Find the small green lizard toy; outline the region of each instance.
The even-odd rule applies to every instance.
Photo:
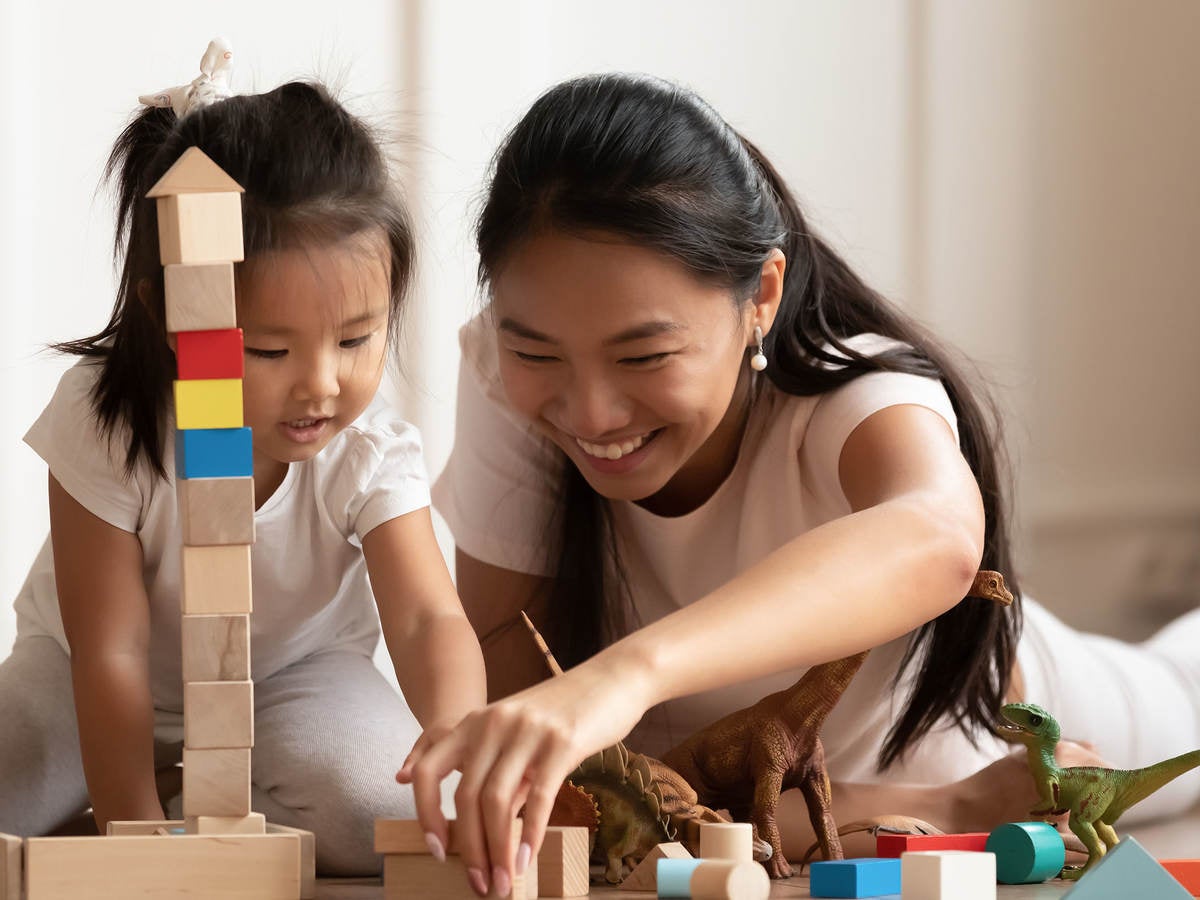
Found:
[[[1061,878],[1077,879],[1119,841],[1113,825],[1124,812],[1177,777],[1200,765],[1200,749],[1143,768],[1128,770],[1110,769],[1096,766],[1060,767],[1055,763],[1055,748],[1061,737],[1060,726],[1051,714],[1037,705],[1022,703],[1006,704],[1000,711],[1004,721],[997,729],[1005,739],[1023,743],[1026,747],[1029,766],[1043,804],[1030,811],[1030,817],[1045,817],[1069,813],[1068,826],[1088,849],[1088,861],[1082,868],[1064,869]]]

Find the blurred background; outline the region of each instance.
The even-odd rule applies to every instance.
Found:
[[[404,379],[392,387],[397,404],[423,431],[430,473],[439,472],[452,446],[458,327],[478,307],[471,228],[490,156],[506,131],[544,88],[576,73],[616,69],[647,71],[691,85],[766,152],[793,185],[814,222],[873,283],[974,359],[1006,412],[1013,461],[1020,572],[1028,591],[1074,624],[1135,639],[1200,601],[1200,253],[1200,103],[1200,5],[1192,0],[1010,0],[741,0],[610,0],[606,2],[411,0],[209,2],[183,5],[136,0],[92,4],[0,0],[0,397],[0,654],[6,654],[16,631],[10,604],[48,530],[44,464],[20,441],[71,361],[40,351],[46,343],[93,333],[106,323],[113,297],[112,204],[97,185],[108,149],[142,94],[191,81],[210,37],[227,35],[237,53],[236,91],[267,90],[292,76],[331,81],[353,109],[408,136],[396,148],[421,237],[421,272],[410,310]]]

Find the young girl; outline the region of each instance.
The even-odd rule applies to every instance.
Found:
[[[875,648],[822,730],[838,819],[906,812],[953,829],[975,830],[1026,816],[1037,800],[1029,774],[990,731],[1001,703],[1020,694],[1053,710],[1070,736],[1091,741],[1114,764],[1143,764],[1200,746],[1200,614],[1193,614],[1144,649],[1076,634],[1029,601],[1010,609],[963,597],[977,568],[999,569],[1016,587],[993,426],[947,351],[870,288],[808,227],[789,191],[766,159],[695,94],[655,79],[609,74],[559,84],[539,99],[501,147],[478,229],[481,276],[491,303],[464,331],[457,442],[434,494],[458,541],[458,590],[484,645],[492,704],[445,734],[420,740],[398,778],[414,783],[420,819],[437,838],[445,835],[436,792],[440,777],[459,767],[458,830],[476,889],[500,888],[536,853],[556,788],[579,759],[627,736],[630,748],[657,756],[716,719],[791,683],[810,665]],[[800,853],[812,838],[798,791],[780,805],[785,851]],[[1196,801],[1200,786],[1194,777],[1177,781],[1134,812],[1163,814]],[[528,608],[567,673],[552,681],[518,618]],[[526,804],[523,844],[514,856],[503,841],[507,818]],[[1077,745],[1063,752],[1072,763],[1098,759]]]
[[[62,347],[85,358],[68,372],[25,440],[48,462],[51,535],[17,600],[18,640],[0,675],[0,831],[39,836],[91,805],[101,833],[110,819],[163,819],[154,770],[180,761],[182,694],[180,659],[180,531],[174,481],[172,387],[174,359],[166,329],[154,201],[144,195],[188,147],[197,146],[243,187],[244,262],[236,266],[237,312],[245,343],[244,412],[253,437],[256,542],[253,547],[252,673],[256,690],[253,807],[274,822],[315,831],[319,869],[330,874],[375,874],[372,829],[376,816],[412,816],[412,796],[391,777],[421,729],[434,736],[485,702],[483,661],[433,536],[419,436],[376,396],[413,266],[413,238],[405,211],[390,182],[385,159],[368,130],[316,84],[288,83],[264,95],[230,97],[184,111],[147,107],[122,133],[108,163],[119,189],[118,242],[124,261],[115,311],[103,332]],[[381,623],[404,697],[400,697],[371,663]]]

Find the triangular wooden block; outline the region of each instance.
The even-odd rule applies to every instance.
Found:
[[[245,192],[243,188],[196,146],[187,149],[150,190],[146,196],[152,198],[193,193]]]
[[[1062,897],[1074,900],[1127,900],[1138,897],[1160,900],[1192,900],[1189,892],[1149,853],[1132,837],[1126,836],[1113,848]]]
[[[657,890],[657,861],[664,858],[671,859],[685,859],[692,858],[688,850],[679,842],[659,843],[619,885],[620,890],[653,892]]]

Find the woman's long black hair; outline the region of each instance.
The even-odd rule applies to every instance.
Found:
[[[116,255],[123,263],[116,301],[108,324],[96,335],[55,345],[59,351],[102,360],[92,400],[103,434],[128,436],[124,462],[129,473],[142,461],[162,476],[165,419],[176,364],[166,339],[162,266],[159,255],[156,204],[144,195],[188,147],[197,146],[241,186],[243,239],[246,262],[264,252],[331,243],[376,229],[383,231],[390,260],[390,333],[394,340],[414,263],[414,240],[407,211],[396,191],[380,143],[364,122],[351,114],[319,84],[292,81],[264,94],[229,97],[178,118],[171,109],[149,107],[141,110],[119,136],[108,159],[104,176],[115,185],[117,201]]]
[[[693,92],[659,79],[627,74],[603,74],[566,81],[543,94],[508,136],[495,157],[490,187],[477,229],[481,282],[486,288],[519,243],[541,229],[609,233],[672,257],[701,279],[727,287],[738,304],[755,293],[767,254],[779,248],[787,260],[781,305],[765,343],[771,383],[784,393],[807,396],[828,392],[864,374],[884,370],[940,378],[958,416],[961,449],[981,488],[987,522],[982,567],[1002,571],[1016,594],[1000,468],[1001,445],[994,406],[980,401],[944,350],[919,325],[869,287],[808,226],[790,190],[764,156]],[[992,602],[967,598],[916,632],[900,669],[920,667],[906,708],[888,736],[878,761],[882,770],[898,760],[939,721],[949,719],[971,736],[976,728],[990,728],[1007,691],[1020,631],[1019,608],[1001,608]],[[580,662],[623,633],[630,601],[620,578],[609,508],[573,464],[564,464],[559,507],[550,533],[557,536],[557,571],[549,586],[546,633],[564,667]],[[846,346],[846,339],[864,332],[885,335],[906,346],[868,357]]]

